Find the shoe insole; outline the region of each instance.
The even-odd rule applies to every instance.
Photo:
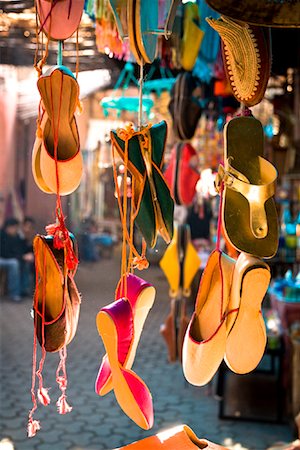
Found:
[[[261,305],[269,285],[270,279],[270,272],[266,268],[260,267],[256,267],[247,271],[240,282],[233,282],[232,290],[236,290],[231,295],[240,295],[240,301],[239,310],[231,330],[227,338],[225,360],[229,368],[233,371],[240,374],[248,373],[256,368],[263,356],[266,344],[266,333],[264,321],[261,311]]]
[[[79,151],[79,139],[78,132],[74,115],[77,106],[78,94],[78,85],[76,79],[60,70],[56,69],[49,76],[45,75],[39,79],[38,84],[42,99],[44,105],[48,116],[48,120],[45,125],[44,132],[44,139],[48,153],[54,158],[55,156],[55,143],[57,138],[57,159],[61,161],[67,160],[73,157]]]
[[[274,199],[270,197],[261,207],[265,210],[267,221],[267,235],[263,238],[257,238],[252,232],[250,225],[250,210],[248,200],[241,194],[225,186],[223,197],[223,223],[226,236],[236,249],[261,257],[271,257],[276,253],[278,244],[278,222],[276,209]],[[229,161],[232,166],[247,178],[250,184],[257,185],[263,184],[265,176],[261,171],[259,156],[263,157],[264,145],[264,141],[262,125],[259,121],[252,117],[238,117],[231,120],[226,125],[224,129],[224,135],[225,139],[224,148],[225,153],[224,158]]]

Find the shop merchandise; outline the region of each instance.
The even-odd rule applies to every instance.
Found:
[[[172,151],[169,164],[164,172],[164,176],[172,192],[176,204],[180,205],[191,206],[196,190],[196,185],[200,177],[197,167],[198,165],[198,158],[197,153],[190,143],[186,143],[178,142]]]
[[[267,291],[271,279],[270,269],[266,263],[258,258],[241,252],[235,264],[230,295],[229,310],[237,310],[237,314],[232,314],[228,315],[226,326],[228,335],[226,341],[225,361],[229,368],[236,373],[245,374],[255,369],[259,363],[264,353],[267,340],[265,323],[262,315],[261,304]]]
[[[200,267],[200,259],[196,250],[191,241],[190,229],[188,225],[175,224],[173,239],[167,248],[159,264],[166,277],[170,287],[169,293],[170,299],[170,311],[164,323],[160,326],[160,331],[167,345],[168,353],[168,358],[170,362],[175,362],[178,358],[181,362],[183,341],[189,321],[187,314],[187,304],[191,295],[191,285]]]
[[[152,427],[153,423],[153,412],[152,397],[148,388],[141,378],[136,375],[135,372],[124,367],[124,363],[127,359],[130,348],[134,339],[134,325],[133,312],[128,298],[120,298],[111,304],[101,309],[97,316],[96,320],[98,331],[104,343],[111,372],[113,388],[117,400],[120,406],[127,415],[138,425],[144,429],[148,429]]]
[[[82,175],[83,167],[83,163],[80,148],[79,136],[75,116],[75,112],[79,102],[79,89],[77,80],[69,69],[64,66],[54,66],[38,79],[38,86],[41,97],[42,118],[38,127],[36,140],[32,157],[32,166],[34,178],[39,187],[45,192],[50,193],[58,193],[61,195],[66,195],[72,193],[79,186]]]
[[[174,202],[171,196],[170,191],[164,179],[162,172],[163,161],[167,131],[167,125],[164,121],[156,125],[143,127],[140,131],[135,131],[131,125],[127,130],[111,131],[111,139],[114,147],[128,168],[133,178],[133,185],[132,185],[134,209],[132,212],[135,222],[139,228],[149,248],[155,246],[158,231],[167,243],[171,241],[173,234],[173,218]]]
[[[249,0],[237,3],[233,0],[207,0],[209,6],[220,13],[238,21],[243,21],[255,25],[260,25],[274,27],[300,27],[300,10],[298,1],[292,2],[288,0],[284,0],[279,2],[273,1],[265,1],[262,6],[261,0]]]
[[[183,69],[187,71],[191,71],[195,65],[196,61],[201,45],[204,33],[200,27],[200,21],[199,8],[197,3],[187,2],[184,7],[184,17],[182,42],[181,53],[181,64]]]
[[[77,262],[74,269],[70,270],[66,261],[64,249],[58,249],[54,247],[54,238],[50,235],[47,236],[37,235],[33,242],[35,256],[36,268],[38,275],[38,286],[35,295],[33,308],[35,316],[35,325],[37,337],[40,344],[48,352],[56,352],[66,345],[70,343],[76,332],[78,322],[80,306],[80,296],[74,282],[74,276],[77,269]],[[72,242],[72,246],[77,245]]]
[[[123,353],[121,363],[125,369],[131,369],[133,364],[137,348],[145,321],[150,310],[153,305],[155,297],[155,288],[149,283],[131,273],[127,275],[127,292],[126,297],[131,307],[132,313],[132,341],[127,352]],[[96,381],[95,389],[98,394],[102,396],[107,394],[113,387],[113,382],[109,360],[109,356],[106,354],[103,358]],[[116,293],[116,300],[125,297],[125,292],[121,293],[121,282]],[[120,332],[121,347],[123,336]],[[99,334],[101,329],[100,327]]]
[[[204,439],[199,439],[192,430],[191,428],[186,425],[179,425],[179,426],[169,429],[158,434],[133,443],[115,450],[121,450],[125,449],[132,450],[158,450],[162,449],[171,450],[177,449],[188,450],[204,449],[211,450],[229,450],[224,447],[213,443]]]
[[[274,200],[275,186],[277,172],[274,166],[263,157],[264,147],[264,138],[262,124],[252,116],[234,118],[227,123],[224,128],[225,151],[224,155],[225,167],[220,166],[219,173],[219,181],[224,183],[222,216],[225,236],[237,250],[263,258],[271,258],[276,253],[278,245],[278,219]]]
[[[57,40],[64,40],[70,38],[78,28],[80,23],[84,5],[84,0],[72,0],[72,3],[68,0],[55,0],[51,1],[47,0],[37,0],[36,5],[40,24],[39,33],[44,32],[50,39]]]
[[[56,403],[59,414],[69,413],[72,409],[66,400],[67,379],[66,362],[68,345],[74,337],[77,329],[81,300],[74,279],[78,264],[77,247],[74,236],[70,234],[66,226],[61,200],[61,195],[71,194],[79,185],[83,171],[78,130],[74,114],[79,104],[79,89],[77,81],[72,72],[62,64],[63,39],[67,39],[78,29],[83,9],[83,0],[71,2],[64,0],[51,2],[40,0],[37,3],[37,16],[40,22],[37,26],[36,40],[37,44],[35,66],[39,77],[37,84],[41,97],[38,114],[36,138],[32,155],[32,174],[37,185],[44,193],[56,195],[55,215],[56,223],[46,226],[47,236],[37,235],[33,242],[36,273],[36,286],[33,303],[34,319],[34,334],[31,395],[33,407],[30,411],[27,429],[28,437],[34,437],[41,427],[40,422],[33,417],[39,402],[45,406],[49,405],[50,399],[47,388],[43,387],[43,369],[47,353],[59,352],[60,359],[56,372],[56,380],[61,391],[61,395]],[[57,47],[58,51],[57,64],[43,73],[43,67],[47,62],[49,39],[59,40]],[[39,48],[39,35],[43,31],[48,37],[45,50],[39,62],[37,59]],[[37,362],[37,339],[41,347],[41,358]],[[38,379],[38,388],[36,388],[36,379]]]
[[[182,364],[185,377],[191,384],[199,386],[207,384],[212,378],[216,372],[224,357],[226,345],[226,338],[227,334],[226,323],[227,317],[231,314],[236,315],[237,310],[230,310],[230,292],[235,261],[219,250],[214,250],[210,256],[202,276],[196,301],[195,311],[191,319],[184,339],[183,350],[183,359]]]
[[[193,137],[205,103],[201,102],[205,97],[205,85],[200,83],[190,72],[185,72],[180,74],[179,74],[171,91],[171,97],[169,105],[169,110],[172,116],[174,133],[181,140],[187,140]]]
[[[264,96],[270,74],[271,64],[270,30],[267,28],[254,26],[241,22],[237,22],[223,16],[217,20],[207,18],[207,21],[220,35],[222,42],[222,48],[224,67],[227,79],[230,84],[232,92],[238,101],[249,107],[258,104]]]

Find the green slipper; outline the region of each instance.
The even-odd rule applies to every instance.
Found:
[[[171,241],[173,234],[173,220],[174,202],[169,189],[164,179],[162,172],[163,159],[167,132],[167,123],[163,121],[151,127],[145,128],[139,132],[133,132],[128,139],[128,169],[135,179],[135,188],[134,192],[135,210],[134,216],[136,224],[140,230],[148,246],[152,248],[155,246],[158,231],[167,243]],[[121,158],[124,160],[124,154],[126,143],[125,135],[122,135],[122,130],[111,132],[111,140]]]

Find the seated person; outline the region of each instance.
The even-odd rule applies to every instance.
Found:
[[[0,268],[5,270],[7,273],[7,285],[8,295],[11,300],[17,302],[21,301],[21,296],[29,296],[30,276],[30,266],[34,259],[32,251],[29,247],[25,239],[19,235],[19,221],[15,218],[10,218],[5,221],[2,229],[0,231]]]

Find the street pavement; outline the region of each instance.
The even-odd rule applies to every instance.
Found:
[[[156,301],[146,321],[134,364],[134,370],[145,382],[152,392],[155,414],[155,424],[151,430],[145,432],[132,422],[120,409],[112,392],[104,397],[98,396],[94,390],[95,380],[104,351],[103,346],[95,325],[95,317],[100,308],[113,301],[114,293],[119,274],[120,267],[117,255],[96,263],[81,263],[76,276],[78,288],[82,295],[82,305],[77,334],[68,348],[67,368],[68,376],[68,402],[73,408],[71,413],[62,416],[57,413],[55,403],[60,394],[55,381],[55,372],[58,362],[58,354],[48,354],[44,369],[45,387],[50,387],[51,404],[46,407],[39,405],[35,417],[41,422],[41,429],[34,438],[28,439],[26,435],[27,417],[32,404],[30,392],[33,331],[33,322],[31,316],[31,298],[17,305],[6,300],[1,300],[1,363],[0,450],[6,449],[1,439],[10,438],[16,450],[109,450],[146,437],[176,425],[184,423],[190,426],[198,436],[227,446],[231,449],[265,450],[274,443],[280,441],[290,442],[293,438],[291,427],[287,424],[276,424],[218,419],[219,402],[214,393],[214,382],[209,386],[198,388],[188,385],[183,376],[180,364],[169,364],[164,342],[158,330],[169,312],[168,293],[168,286],[159,268],[155,265],[143,273],[136,273],[154,284],[157,289]]]

